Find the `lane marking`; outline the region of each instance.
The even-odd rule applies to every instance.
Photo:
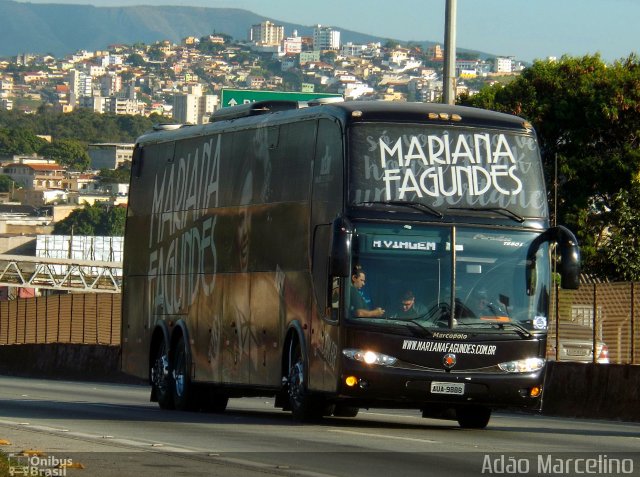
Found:
[[[329,432],[341,433],[346,434],[378,438],[391,439],[407,441],[426,443],[440,443],[440,441],[425,439],[415,438],[396,436],[384,435],[372,433],[368,433],[352,431],[337,429],[329,429]]]

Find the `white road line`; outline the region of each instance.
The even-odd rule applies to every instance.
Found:
[[[426,443],[439,443],[440,441],[425,439],[415,438],[396,436],[384,435],[372,433],[368,433],[352,431],[345,430],[339,429],[329,429],[329,432],[333,432],[354,435],[387,439],[391,439],[407,441]]]

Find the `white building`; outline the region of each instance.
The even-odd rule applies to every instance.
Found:
[[[249,32],[249,40],[256,45],[265,46],[280,46],[284,38],[284,27],[275,24],[269,21],[267,21],[252,26]]]
[[[340,31],[336,30],[332,27],[324,27],[319,24],[314,28],[313,35],[313,50],[340,50]]]
[[[514,57],[496,57],[494,63],[494,73],[513,73],[513,67]]]
[[[201,85],[191,85],[186,94],[175,94],[173,100],[173,119],[182,124],[203,124],[209,122],[209,118],[218,106],[218,96],[212,95],[203,95]]]

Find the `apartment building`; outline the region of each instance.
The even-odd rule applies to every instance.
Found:
[[[313,29],[313,49],[318,51],[327,50],[340,50],[340,31],[336,30],[332,27],[323,26],[319,24]]]
[[[173,119],[178,122],[184,124],[203,124],[208,122],[211,115],[217,108],[219,104],[219,97],[214,95],[204,95],[202,89],[202,85],[190,85],[186,93],[173,95]]]
[[[134,144],[130,143],[100,143],[98,144],[90,144],[88,147],[88,153],[91,160],[91,170],[112,169],[116,169],[121,165],[132,160]]]
[[[249,32],[249,39],[253,44],[261,46],[280,46],[284,38],[284,27],[275,24],[269,21],[266,21],[252,26]]]

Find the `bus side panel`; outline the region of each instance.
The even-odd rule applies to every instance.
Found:
[[[148,359],[150,336],[147,291],[147,281],[146,276],[127,277],[125,288],[127,293],[123,293],[123,317],[127,316],[126,323],[123,319],[122,332],[122,371],[141,378],[148,378]]]

